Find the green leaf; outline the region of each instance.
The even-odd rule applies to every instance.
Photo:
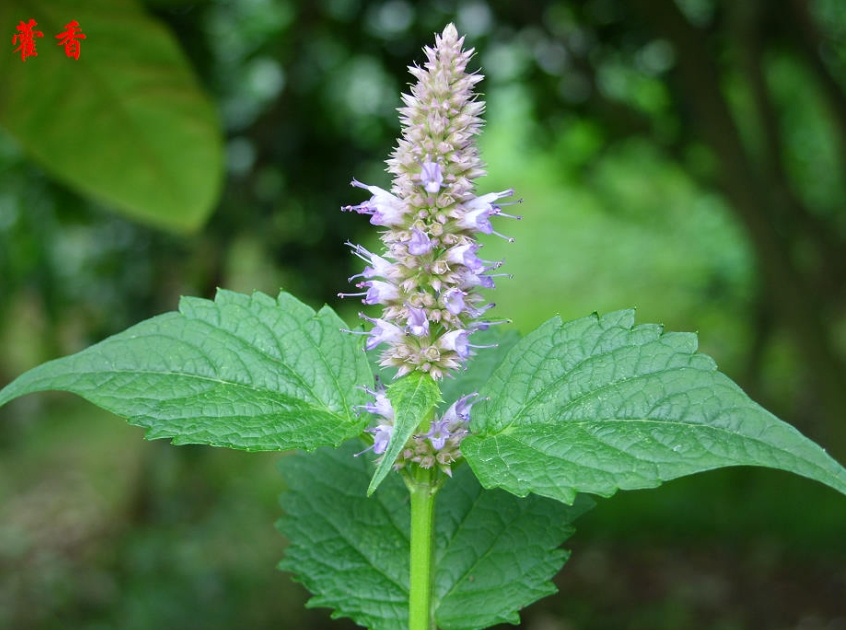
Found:
[[[48,390],[69,390],[147,430],[146,438],[172,438],[175,444],[195,443],[251,450],[313,449],[323,445],[336,445],[360,433],[367,419],[357,417],[355,406],[364,402],[365,394],[356,386],[373,384],[365,355],[353,336],[342,332],[345,323],[327,306],[317,313],[283,291],[276,300],[259,292],[249,296],[220,290],[214,302],[195,298],[182,298],[179,313],[164,314],[141,323],[79,353],[44,364],[22,375],[0,392],[0,404],[27,393]]]
[[[307,606],[333,608],[333,618],[345,617],[374,630],[400,630],[407,627],[409,575],[409,516],[407,491],[398,475],[389,476],[370,499],[365,492],[373,466],[365,458],[353,456],[361,448],[355,440],[336,450],[322,449],[310,455],[293,454],[282,459],[279,466],[289,488],[280,499],[286,514],[276,526],[290,541],[280,568],[293,573],[314,595]],[[434,606],[438,627],[447,630],[474,630],[505,621],[515,623],[520,619],[515,611],[556,590],[551,581],[569,555],[557,547],[573,533],[571,522],[593,504],[583,497],[572,507],[540,497],[520,499],[499,490],[483,490],[465,465],[444,486],[436,497]]]
[[[290,542],[279,568],[290,572],[314,594],[307,607],[326,607],[334,609],[333,618],[349,617],[359,624],[374,629],[402,628],[407,622],[408,611],[409,555],[409,514],[407,492],[399,475],[391,475],[371,498],[365,494],[373,467],[364,456],[355,457],[360,441],[353,440],[337,449],[320,449],[308,455],[291,454],[282,458],[279,467],[288,488],[279,498],[286,515],[276,526]]]
[[[0,123],[35,161],[56,178],[138,220],[171,230],[186,231],[201,227],[215,205],[221,187],[223,158],[221,133],[213,104],[200,88],[190,66],[170,33],[133,0],[6,0],[0,4],[0,30],[9,46],[0,57],[0,76],[4,77],[0,98]],[[20,53],[13,54],[10,40],[19,22],[34,19],[45,37],[36,39],[37,56],[22,61]],[[79,60],[67,56],[55,38],[71,20],[76,20],[87,38],[81,41]]]
[[[696,335],[685,333],[665,333],[658,325],[634,325],[634,311],[621,311],[600,317],[592,316],[564,324],[556,317],[519,342],[481,390],[480,399],[488,398],[474,406],[470,436],[461,444],[463,453],[485,487],[500,487],[519,496],[534,493],[570,503],[579,491],[609,496],[619,489],[651,488],[678,477],[725,466],[750,465],[780,469],[814,479],[846,494],[846,470],[809,439],[750,400],[735,383],[719,372],[711,358],[697,352]]]
[[[519,624],[517,611],[539,599],[557,592],[552,580],[569,557],[570,553],[558,547],[575,532],[572,521],[594,506],[586,495],[580,495],[572,507],[536,495],[521,499],[500,490],[484,490],[467,465],[455,472],[455,481],[448,481],[439,493],[436,506],[435,593],[437,626],[445,630],[470,630],[502,623]]]
[[[373,493],[389,472],[406,443],[434,408],[440,399],[440,388],[430,376],[421,372],[412,372],[389,386],[386,393],[394,412],[394,427],[389,444],[376,469],[368,490],[368,495]]]

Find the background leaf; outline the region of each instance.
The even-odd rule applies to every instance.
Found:
[[[279,568],[291,572],[314,594],[308,606],[334,608],[333,617],[349,617],[357,623],[375,630],[399,630],[407,626],[409,517],[407,492],[398,474],[388,476],[373,496],[367,498],[365,491],[373,466],[366,458],[353,456],[362,447],[355,439],[337,450],[321,449],[310,455],[293,454],[280,461],[280,469],[289,487],[280,499],[286,514],[276,525],[290,542]],[[583,497],[572,507],[540,497],[520,499],[499,490],[483,490],[468,467],[463,466],[446,483],[436,498],[435,600],[437,625],[445,630],[473,630],[504,621],[518,623],[517,610],[556,590],[550,580],[566,561],[568,553],[556,548],[573,533],[571,522],[593,504]]]
[[[372,494],[388,474],[402,449],[426,416],[440,399],[440,388],[428,374],[414,371],[387,387],[387,394],[395,414],[394,427],[388,447],[377,466],[367,493]]]
[[[38,55],[22,61],[20,54],[0,54],[0,73],[5,87],[0,92],[0,123],[41,167],[60,180],[138,220],[171,230],[186,231],[201,226],[215,205],[221,184],[223,158],[219,126],[213,105],[200,88],[189,65],[171,34],[132,0],[8,0],[0,4],[0,33],[10,39],[20,21],[35,20],[44,37],[36,39]],[[78,22],[84,34],[79,60],[67,57],[55,38],[72,19]]]
[[[531,492],[570,503],[579,491],[609,496],[619,489],[653,488],[670,479],[723,466],[754,465],[786,470],[816,480],[846,494],[846,471],[817,445],[749,399],[737,385],[719,372],[711,358],[696,352],[696,335],[684,333],[666,333],[657,325],[634,326],[634,311],[620,311],[600,317],[592,316],[564,324],[556,317],[516,344],[480,392],[481,402],[473,408],[471,435],[462,443],[462,451],[485,487],[501,487],[522,497]]]
[[[251,450],[313,449],[322,445],[335,445],[360,433],[366,420],[358,417],[354,408],[363,402],[364,393],[356,386],[373,383],[364,353],[352,335],[340,331],[346,326],[328,306],[317,313],[283,291],[276,300],[258,292],[249,296],[220,290],[214,302],[196,298],[182,298],[179,312],[154,317],[79,353],[41,365],[18,378],[0,392],[0,405],[26,393],[53,389],[73,392],[147,430],[147,439],[172,437],[175,444],[197,443]]]

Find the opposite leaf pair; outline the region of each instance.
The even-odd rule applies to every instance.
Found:
[[[534,493],[571,503],[578,491],[610,496],[618,489],[652,488],[669,479],[724,466],[751,465],[781,469],[816,480],[846,494],[846,471],[817,445],[749,399],[707,356],[696,352],[695,334],[665,333],[657,325],[633,325],[634,311],[622,311],[601,317],[591,316],[564,324],[556,317],[516,343],[513,336],[502,335],[502,342],[443,387],[448,404],[455,392],[477,387],[481,400],[473,409],[470,435],[463,443],[464,456],[485,487],[501,487],[519,496]],[[373,381],[369,365],[357,341],[341,331],[345,324],[327,306],[316,312],[283,291],[276,301],[258,292],[250,296],[220,290],[215,301],[183,297],[179,312],[154,317],[81,352],[34,368],[0,391],[0,405],[27,393],[49,390],[71,391],[147,430],[147,438],[172,438],[175,444],[197,443],[254,451],[312,450],[321,446],[335,446],[362,433],[368,419],[355,412],[367,397],[356,385]],[[403,434],[415,432],[413,424],[438,401],[430,379],[413,378],[396,381],[396,404],[404,409]],[[380,470],[370,486],[372,491],[385,476]],[[389,469],[393,449],[383,459]]]

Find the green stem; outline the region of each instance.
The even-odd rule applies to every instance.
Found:
[[[406,483],[410,493],[410,513],[411,519],[410,552],[409,630],[435,630],[431,601],[433,577],[432,568],[434,509],[435,496],[439,486],[435,484],[436,475],[434,470],[425,470],[417,468],[411,475],[406,476]]]

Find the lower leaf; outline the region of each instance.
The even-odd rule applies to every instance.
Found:
[[[314,595],[308,606],[333,608],[333,617],[345,617],[374,630],[402,630],[408,624],[409,520],[407,493],[399,475],[389,475],[369,499],[366,493],[373,467],[365,458],[354,455],[364,447],[353,441],[336,450],[321,449],[312,454],[294,454],[280,461],[280,469],[289,487],[280,500],[286,514],[276,526],[291,541],[279,568],[292,572]],[[573,507],[538,497],[520,499],[502,491],[482,489],[467,466],[460,467],[437,495],[435,526],[435,567],[434,606],[437,625],[444,630],[476,630],[502,622],[519,623],[518,610],[556,590],[550,579],[561,569],[569,554],[557,547],[573,533],[572,521],[593,505],[588,498],[580,498]]]

